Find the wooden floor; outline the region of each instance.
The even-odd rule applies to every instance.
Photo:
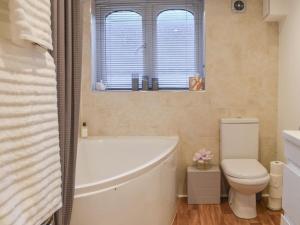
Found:
[[[186,198],[181,198],[178,203],[177,215],[173,224],[174,225],[280,225],[280,216],[281,212],[274,212],[267,209],[265,205],[266,205],[263,199],[257,206],[257,217],[253,219],[249,220],[240,219],[235,216],[231,210],[227,202],[227,199],[224,199],[220,205],[188,205]]]

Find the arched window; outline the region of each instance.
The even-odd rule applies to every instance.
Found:
[[[188,77],[195,74],[197,72],[196,57],[195,34],[195,19],[193,14],[186,10],[168,10],[160,13],[157,18],[156,25],[156,58],[155,63],[156,67],[156,75],[159,79],[160,85],[163,88],[184,88],[188,87]]]
[[[92,45],[94,54],[93,61],[94,74],[93,87],[96,88],[96,82],[103,81],[108,89],[119,89],[128,90],[132,89],[132,80],[136,82],[131,77],[139,75],[139,88],[142,88],[142,76],[149,79],[148,85],[151,90],[153,78],[158,78],[159,89],[189,89],[189,77],[198,74],[205,77],[204,36],[204,0],[168,0],[146,1],[135,0],[129,1],[117,1],[95,0],[95,26],[92,32],[97,35],[92,38],[94,45]]]
[[[105,49],[104,56],[104,70],[102,76],[103,81],[106,83],[109,89],[121,89],[131,87],[131,81],[132,73],[136,73],[143,74],[143,67],[144,49],[142,16],[135,12],[131,11],[117,11],[108,15],[105,19],[104,44]]]

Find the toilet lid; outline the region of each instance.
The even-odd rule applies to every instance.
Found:
[[[258,178],[265,177],[268,173],[266,169],[255,159],[226,159],[222,161],[222,168],[225,174],[232,177],[244,179]]]

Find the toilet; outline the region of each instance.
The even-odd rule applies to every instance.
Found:
[[[247,219],[255,218],[257,216],[256,207],[256,194],[264,189],[267,185],[269,181],[269,175],[265,167],[258,161],[259,145],[259,121],[255,118],[225,118],[221,120],[220,146],[221,164],[222,170],[230,186],[229,196],[228,200],[231,208],[235,215],[240,218]]]

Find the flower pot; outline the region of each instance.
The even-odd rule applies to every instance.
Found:
[[[211,168],[212,165],[210,161],[199,161],[197,162],[196,163],[196,168],[202,170],[206,170],[210,168]]]

